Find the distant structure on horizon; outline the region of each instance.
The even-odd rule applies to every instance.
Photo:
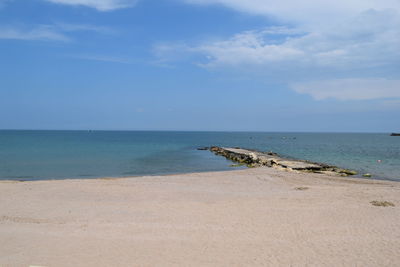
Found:
[[[391,136],[400,136],[400,133],[391,133],[390,137]]]

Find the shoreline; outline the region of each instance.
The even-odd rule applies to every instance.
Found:
[[[109,176],[83,177],[74,177],[58,178],[50,179],[46,178],[30,179],[25,180],[21,179],[0,179],[0,183],[4,182],[7,183],[24,183],[35,182],[68,181],[76,181],[99,180],[110,180],[131,179],[142,178],[165,177],[171,177],[184,175],[209,174],[213,174],[226,173],[244,171],[251,169],[260,168],[267,169],[271,169],[271,168],[280,172],[286,173],[291,171],[282,169],[263,166],[258,167],[245,167],[241,168],[235,167],[230,167],[233,169],[227,170],[202,171],[190,172],[165,173],[155,174],[149,174],[133,176],[132,175],[126,176]],[[326,179],[335,178],[341,181],[360,181],[362,184],[364,181],[371,182],[372,184],[381,182],[398,183],[400,182],[400,180],[387,178],[371,177],[364,177],[359,174],[348,176],[338,176],[326,174],[314,173],[303,173],[304,174],[314,174],[313,178],[319,178]],[[300,172],[293,172],[296,173],[302,173]]]
[[[302,266],[306,265],[329,266],[396,266],[400,264],[400,193],[400,184],[396,182],[338,177],[312,173],[293,173],[265,167],[239,170],[122,178],[75,179],[65,180],[44,180],[32,182],[0,181],[0,239],[5,241],[0,250],[0,266],[179,266]]]
[[[277,168],[270,166],[266,167],[266,166],[259,165],[254,167],[244,166],[231,166],[230,170],[225,169],[209,171],[180,172],[170,173],[147,174],[141,175],[115,176],[94,176],[92,177],[86,176],[58,178],[51,179],[47,178],[17,179],[0,179],[0,183],[3,182],[34,182],[43,181],[84,180],[109,179],[125,179],[147,177],[169,176],[184,175],[207,173],[213,173],[228,172],[235,171],[246,170],[250,168],[258,168],[262,167],[271,168],[284,172],[293,171],[282,168]],[[371,181],[381,181],[396,182],[400,182],[400,180],[392,178],[381,178],[377,176],[371,177],[364,177],[358,173],[354,175],[338,176],[342,178],[347,177],[351,179],[357,179]],[[302,162],[314,164],[319,164],[333,167],[337,168],[342,169],[342,168],[331,165],[325,163],[321,163],[298,159],[294,158],[286,157],[284,159],[296,162]],[[327,173],[317,173],[334,177],[337,176]],[[233,163],[238,162],[233,159],[226,158]],[[216,156],[222,156],[224,155],[219,155],[215,153]],[[263,151],[258,153],[264,153]],[[273,153],[277,155],[279,154]]]
[[[248,168],[257,168],[263,166],[278,169],[282,171],[296,172],[317,173],[332,176],[350,177],[358,179],[399,182],[400,180],[395,178],[382,177],[369,174],[370,173],[363,174],[357,171],[332,165],[328,163],[324,163],[303,159],[299,159],[294,157],[286,156],[273,152],[264,152],[252,149],[248,149],[237,147],[224,147],[213,146],[209,147],[198,147],[197,150],[209,151],[217,156],[221,156],[234,163],[239,163],[237,164],[231,164],[230,167],[234,170],[242,170]],[[211,170],[187,172],[172,172],[162,173],[114,176],[89,176],[87,175],[83,176],[56,178],[14,178],[8,179],[6,178],[0,179],[0,181],[14,181],[19,182],[42,181],[67,180],[105,179],[122,179],[138,177],[170,176],[171,175],[185,175],[193,173],[222,172],[232,171],[225,169],[209,171]]]

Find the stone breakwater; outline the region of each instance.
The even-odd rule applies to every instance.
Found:
[[[218,147],[214,146],[209,148],[209,150],[217,155],[225,156],[228,159],[250,167],[255,167],[266,166],[280,169],[290,171],[309,172],[343,176],[354,175],[358,173],[352,170],[344,169],[334,166],[321,163],[312,162],[303,160],[296,160],[292,159],[284,158],[275,153],[271,152],[262,152],[251,150],[239,148],[232,148]]]

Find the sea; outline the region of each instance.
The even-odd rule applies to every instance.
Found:
[[[248,148],[263,151],[272,151],[289,158],[301,159],[330,164],[360,172],[355,178],[363,178],[362,175],[368,173],[372,175],[372,179],[380,179],[400,181],[400,137],[394,137],[387,133],[311,133],[279,132],[207,132],[153,131],[74,131],[0,130],[0,180],[37,180],[112,177],[127,177],[149,175],[157,175],[199,172],[233,170],[232,162],[209,151],[196,150],[200,147],[219,146]]]

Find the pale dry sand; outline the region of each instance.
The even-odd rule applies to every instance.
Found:
[[[44,181],[30,182],[0,182],[0,266],[154,266],[400,266],[400,184],[395,182],[371,181],[360,179],[331,178],[323,175],[290,173],[268,168],[259,168],[224,172],[185,174],[180,175],[115,179]],[[373,200],[385,200],[394,203],[395,207],[378,207],[371,204]]]

